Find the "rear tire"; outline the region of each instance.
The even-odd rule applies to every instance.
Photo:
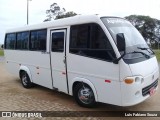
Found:
[[[21,82],[24,88],[31,88],[33,86],[32,82],[31,82],[29,77],[27,73],[24,71],[23,70],[20,74],[20,76]]]
[[[95,106],[96,103],[95,98],[93,91],[90,86],[84,83],[80,83],[78,84],[74,87],[74,91],[73,91],[74,93],[74,97],[77,103],[81,106],[90,108]]]

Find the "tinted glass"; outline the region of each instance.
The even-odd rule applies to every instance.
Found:
[[[17,47],[15,48],[22,50],[27,50],[28,48],[29,34],[29,32],[20,32],[22,33],[17,33]]]
[[[54,32],[56,33],[52,33],[52,51],[55,52],[63,52],[64,48],[64,32]]]
[[[6,49],[15,49],[16,43],[16,34],[15,33],[11,33],[6,35],[5,46]]]
[[[91,41],[90,39],[90,48],[93,49],[112,49],[112,48],[108,39],[105,34],[101,28],[101,27],[96,24],[92,24],[91,26],[90,33],[91,34],[90,37]]]
[[[125,42],[125,52],[127,53],[123,58],[124,61],[128,64],[130,64],[140,62],[146,60],[148,60],[143,53],[149,55],[147,56],[153,57],[152,50],[148,49],[146,50],[138,49],[141,48],[149,48],[149,47],[146,42],[142,36],[134,26],[128,21],[124,19],[120,18],[109,18],[103,17],[105,18],[101,18],[102,21],[106,27],[109,31],[115,41],[116,44],[117,42],[117,34],[122,33],[124,34]],[[138,52],[142,52],[142,54],[140,53],[135,53],[134,51]],[[120,51],[121,55],[122,54],[125,53]]]
[[[70,52],[76,54],[89,57],[96,58],[98,59],[111,61],[112,60],[115,58],[115,54],[108,39],[103,31],[99,25],[93,23],[91,24],[76,25],[71,27],[70,42]]]
[[[72,41],[71,44],[71,48],[87,48],[87,42],[89,38],[89,25],[80,25],[78,26],[73,26],[71,29],[72,33],[71,31],[71,37]]]
[[[30,50],[41,51],[45,51],[46,49],[46,44],[47,30],[34,30],[36,31],[31,31],[30,47]]]

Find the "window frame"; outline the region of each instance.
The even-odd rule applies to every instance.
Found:
[[[97,23],[91,22],[93,23],[87,23],[79,24],[71,25],[70,28],[70,34],[69,39],[70,37],[69,46],[69,53],[72,54],[78,55],[81,56],[95,59],[103,61],[112,62],[113,62],[114,59],[116,59],[116,55],[111,43],[109,40],[108,36],[105,34],[105,32],[101,26],[102,25],[100,25]],[[71,48],[71,44],[72,40],[71,36],[72,32],[72,27],[75,26],[85,25],[89,25],[92,26],[90,25],[95,24],[100,27],[101,31],[102,30],[108,41],[106,42],[109,42],[111,48],[110,49],[106,49],[105,48],[106,52],[111,51],[113,52],[112,58],[109,54],[109,57],[113,60],[109,60],[96,57],[88,55],[87,55],[76,53],[71,52],[71,49],[79,50],[77,49],[86,50],[90,50],[88,51],[93,50],[101,50],[103,49],[98,49],[84,48]],[[91,44],[91,40],[90,42],[91,38],[90,37],[88,41],[87,42],[87,48],[89,44],[90,46]],[[90,33],[88,34],[91,34],[91,30]]]
[[[55,29],[57,30],[53,30],[53,33],[52,31],[51,34],[51,52],[58,52],[63,53],[65,51],[66,45],[65,47],[66,43],[66,29],[57,29],[59,30]],[[53,36],[52,35],[55,33],[59,33],[62,32],[64,33],[63,40],[63,49],[61,50],[56,50],[54,51],[52,47],[53,43]],[[56,32],[54,32],[54,31],[58,31]]]
[[[48,33],[47,28],[42,28],[44,29],[38,29],[30,30],[29,44],[29,51],[33,51],[42,52],[46,52],[47,50],[47,31]],[[41,31],[45,30],[46,32],[46,43],[45,50],[39,50],[31,49],[31,32]]]
[[[28,51],[29,51],[29,47],[30,35],[30,30],[26,30],[28,31],[22,31],[16,32],[16,49],[15,50]],[[17,47],[17,43],[18,33],[25,33],[23,32],[28,32],[29,33],[28,42],[28,48],[26,49],[18,49]]]
[[[16,32],[8,32],[10,33],[6,33],[5,35],[4,48],[4,49],[9,50],[16,50],[17,37],[17,36]],[[6,48],[7,44],[7,35],[9,35],[10,34],[15,34],[15,39],[16,37],[15,42],[14,49],[8,48]]]

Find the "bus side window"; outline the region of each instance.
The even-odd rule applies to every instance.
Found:
[[[87,24],[71,26],[70,41],[70,53],[76,54],[79,55],[93,58],[107,61],[111,61],[115,58],[115,54],[109,41],[107,37],[102,29],[99,25],[94,23],[89,23],[91,24]]]
[[[63,52],[64,50],[64,32],[54,32],[56,33],[52,33],[52,52]]]
[[[47,30],[46,29],[44,30],[37,30],[31,31],[30,44],[30,50],[35,51],[46,51],[46,44],[47,34]]]
[[[23,50],[28,50],[29,46],[28,42],[29,44],[29,32],[19,32],[21,33],[17,33],[17,44],[16,49]]]
[[[5,45],[5,49],[15,49],[16,45],[16,34],[14,33],[8,33],[7,35],[6,33]]]

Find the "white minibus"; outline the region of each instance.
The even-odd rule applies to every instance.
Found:
[[[146,43],[142,36],[132,24],[123,18],[102,16],[98,15],[77,15],[77,16],[56,20],[35,25],[31,25],[6,31],[4,46],[4,49],[6,64],[8,71],[20,77],[23,87],[28,88],[33,87],[33,83],[74,96],[75,99],[78,104],[85,107],[90,107],[94,106],[96,102],[106,103],[121,106],[131,106],[140,103],[150,97],[157,91],[158,87],[159,70],[157,60],[153,51]]]

